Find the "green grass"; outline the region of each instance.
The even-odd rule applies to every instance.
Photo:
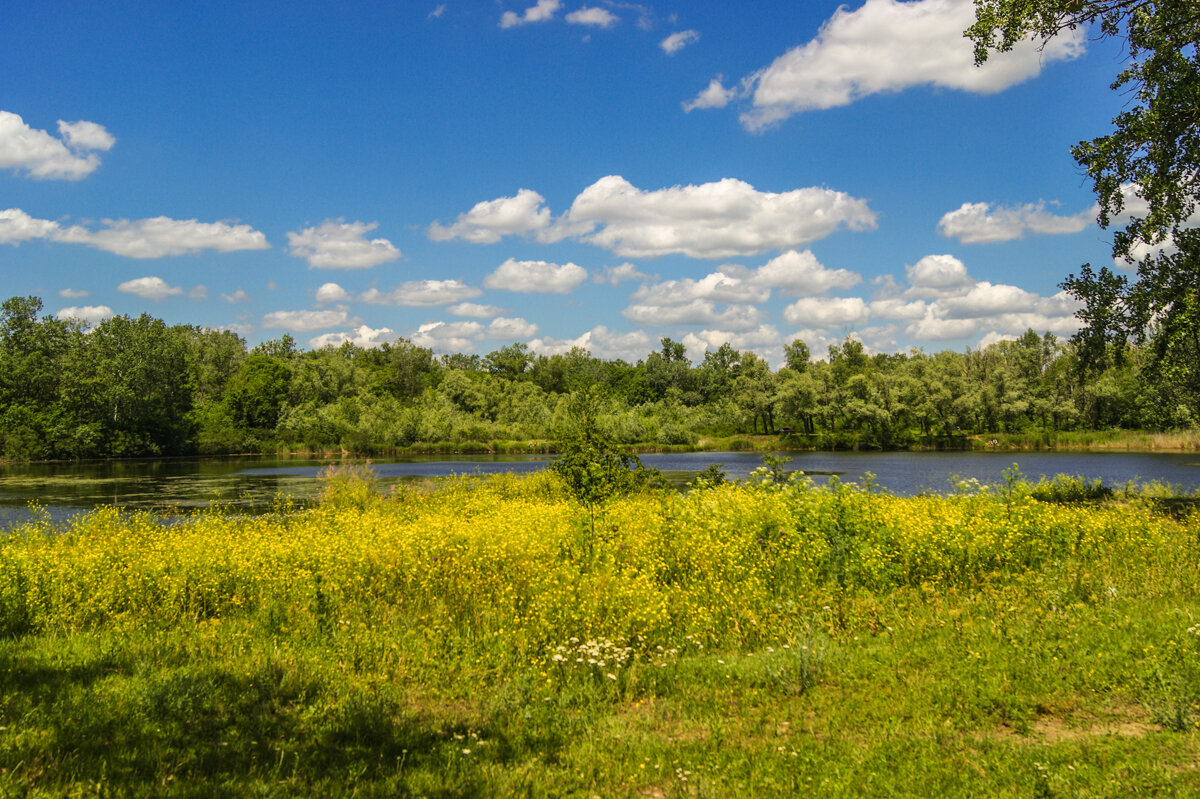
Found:
[[[211,531],[211,547],[184,550],[185,531],[163,536],[143,517],[95,519],[94,528],[156,550],[90,561],[103,542],[85,524],[69,532],[29,526],[0,543],[0,612],[9,634],[0,640],[0,796],[863,796],[1195,796],[1200,788],[1200,515],[1161,515],[1148,500],[1091,496],[1088,485],[1065,480],[1041,488],[1009,486],[1009,494],[906,500],[769,485],[646,498],[612,509],[601,556],[583,561],[567,544],[581,527],[563,528],[562,549],[544,550],[561,502],[549,477],[443,483],[441,492],[381,499],[352,474],[334,477],[321,510],[250,523],[201,517],[197,532]],[[622,635],[615,604],[551,607],[577,620],[538,639],[520,625],[536,616],[516,565],[525,545],[572,566],[563,573],[600,593],[631,591],[619,558],[648,514],[683,542],[682,524],[734,524],[701,513],[719,498],[756,517],[721,534],[747,537],[745,546],[713,549],[715,558],[775,557],[743,574],[761,576],[710,632],[689,616],[674,617],[653,640]],[[375,584],[351,591],[333,557],[363,536],[385,550],[385,529],[455,511],[469,524],[487,526],[487,508],[504,517],[539,513],[546,523],[526,536],[523,525],[487,569],[466,558],[498,537],[456,538],[466,595],[440,589],[418,598],[424,574],[414,574],[403,591],[380,572]],[[974,528],[1005,517],[1046,531],[1047,550],[980,573],[949,564],[942,577],[867,579],[866,554],[945,513]],[[211,577],[219,600],[119,604],[109,595],[165,556]],[[327,531],[329,552],[280,549],[287,580],[237,601],[234,544],[259,536],[279,547],[308,530]],[[806,525],[841,543],[836,580],[827,553],[821,579],[788,567],[773,531],[781,507],[798,533]],[[30,554],[54,560],[82,586],[13,565]],[[1090,545],[1061,520],[1084,520],[1107,543]],[[669,569],[659,576],[663,592],[691,578]],[[664,545],[670,563],[698,544]],[[499,611],[509,605],[525,609],[516,622]]]

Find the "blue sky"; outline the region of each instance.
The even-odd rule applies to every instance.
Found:
[[[1067,148],[1105,132],[1126,99],[1108,90],[1122,53],[1082,32],[975,66],[962,31],[972,18],[971,0],[869,0],[864,4],[760,2],[749,12],[726,3],[530,0],[361,3],[10,2],[0,38],[0,294],[42,296],[47,312],[96,321],[108,315],[149,313],[171,322],[235,330],[252,344],[288,333],[309,348],[349,340],[368,346],[403,336],[438,351],[486,352],[518,340],[545,354],[583,345],[602,358],[642,359],[666,335],[686,343],[693,359],[726,341],[780,363],[782,343],[803,337],[817,353],[852,333],[875,351],[963,349],[1033,329],[1070,335],[1075,307],[1056,285],[1083,263],[1110,264],[1110,234],[1094,225],[1094,196]]]

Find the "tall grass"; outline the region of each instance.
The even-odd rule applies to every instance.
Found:
[[[149,516],[102,509],[58,530],[43,522],[16,529],[0,545],[0,793],[506,795],[716,795],[813,791],[830,795],[1027,792],[1040,773],[1027,755],[1034,744],[1049,789],[1101,793],[1112,764],[1163,791],[1187,782],[1200,724],[1200,513],[1165,515],[1135,492],[1107,501],[1082,480],[1031,486],[1014,477],[1000,490],[907,499],[763,472],[744,484],[632,496],[607,505],[591,540],[584,515],[551,474],[449,479],[399,487],[385,496],[366,471],[331,473],[318,507],[250,519],[207,512],[170,527]],[[1137,735],[1081,734],[1050,746],[1049,721],[1068,729],[1135,730]]]

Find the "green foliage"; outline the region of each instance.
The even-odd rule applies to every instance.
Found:
[[[618,444],[598,423],[602,402],[596,392],[585,392],[571,396],[567,409],[567,418],[556,444],[559,454],[550,468],[562,479],[573,498],[588,509],[594,534],[596,507],[611,499],[629,492],[635,485],[634,469],[641,470],[641,464],[638,458],[621,450]]]
[[[1084,328],[1074,337],[1085,365],[1098,368],[1122,359],[1126,339],[1152,341],[1152,357],[1147,372],[1161,426],[1194,426],[1200,419],[1200,236],[1192,221],[1200,191],[1200,18],[1194,0],[976,0],[977,21],[966,33],[975,42],[976,63],[986,61],[990,52],[1008,50],[1028,34],[1047,39],[1064,30],[1087,26],[1101,36],[1123,39],[1129,54],[1111,86],[1129,100],[1114,120],[1112,133],[1073,146],[1072,155],[1091,179],[1099,204],[1098,222],[1104,226],[1125,217],[1125,228],[1114,231],[1113,258],[1137,265],[1137,281],[1131,281],[1103,266],[1097,274],[1086,264],[1078,277],[1070,275],[1062,286],[1084,304]]]

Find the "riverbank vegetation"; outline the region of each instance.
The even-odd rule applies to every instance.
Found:
[[[815,360],[802,340],[785,347],[785,363],[774,372],[759,356],[724,345],[693,365],[681,344],[668,338],[637,364],[596,358],[580,348],[556,355],[535,355],[518,343],[484,355],[435,355],[402,339],[373,350],[351,345],[302,352],[288,336],[250,348],[233,332],[170,325],[149,316],[111,318],[86,331],[78,322],[40,315],[40,299],[9,298],[0,309],[0,458],[15,460],[303,451],[378,454],[403,452],[544,450],[562,427],[569,396],[584,389],[599,392],[602,423],[623,446],[643,449],[702,447],[701,441],[724,441],[730,449],[761,448],[763,435],[793,448],[983,448],[996,443],[1043,446],[1095,437],[1130,440],[1129,432],[1169,432],[1184,448],[1199,444],[1200,397],[1171,382],[1171,373],[1156,368],[1149,348],[1125,344],[1101,369],[1080,363],[1075,344],[1035,333],[961,353],[869,354],[852,338]]]
[[[379,493],[368,473],[342,472],[331,477],[320,506],[246,519],[209,511],[174,526],[114,509],[95,511],[62,529],[31,523],[0,539],[0,789],[2,795],[519,795],[686,796],[817,794],[825,796],[1009,795],[1066,796],[1184,795],[1196,785],[1200,739],[1200,515],[1190,500],[1167,502],[1161,489],[1115,491],[1066,477],[1032,487],[1012,471],[996,489],[965,482],[954,495],[899,498],[852,486],[816,487],[772,464],[735,486],[712,475],[686,495],[646,489],[600,503],[594,523],[557,474],[436,481]]]

